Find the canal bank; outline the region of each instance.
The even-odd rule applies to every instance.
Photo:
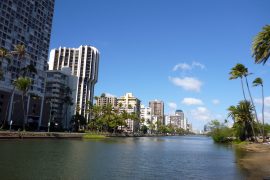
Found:
[[[83,137],[85,133],[76,133],[58,132],[32,132],[16,131],[12,132],[8,131],[0,131],[0,139],[30,139],[47,138],[51,139],[54,138],[59,138],[63,139],[68,138],[81,138]]]
[[[270,179],[270,144],[268,143],[252,143],[248,144],[244,144],[239,146],[235,146],[241,151],[243,155],[237,160],[238,164],[247,172],[247,179],[253,180],[260,179]]]

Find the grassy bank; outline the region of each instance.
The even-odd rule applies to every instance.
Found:
[[[107,136],[100,134],[85,133],[82,138],[85,139],[104,139],[109,138]]]

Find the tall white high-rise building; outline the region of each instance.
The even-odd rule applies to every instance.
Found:
[[[99,51],[95,47],[89,46],[81,46],[78,48],[71,48],[61,47],[57,49],[53,49],[50,54],[49,65],[49,70],[60,70],[62,67],[67,66],[71,68],[72,75],[78,76],[77,91],[77,95],[75,101],[74,101],[78,108],[77,111],[79,111],[82,115],[86,116],[88,107],[87,102],[93,103],[94,87],[97,82],[98,78],[99,56]]]

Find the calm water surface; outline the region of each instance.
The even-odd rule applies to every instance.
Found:
[[[244,172],[237,166],[236,161],[235,152],[231,147],[214,144],[210,138],[197,136],[186,136],[182,137],[152,137],[130,138],[112,138],[104,140],[46,140],[42,139],[36,140],[0,140],[0,165],[1,179],[101,179],[227,179],[244,179]]]

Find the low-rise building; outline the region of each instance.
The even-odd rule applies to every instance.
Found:
[[[109,96],[111,97],[109,97],[104,94],[103,94],[99,97],[95,97],[96,101],[95,104],[98,106],[105,106],[112,105],[113,108],[116,108],[117,106],[117,98],[115,97]]]

